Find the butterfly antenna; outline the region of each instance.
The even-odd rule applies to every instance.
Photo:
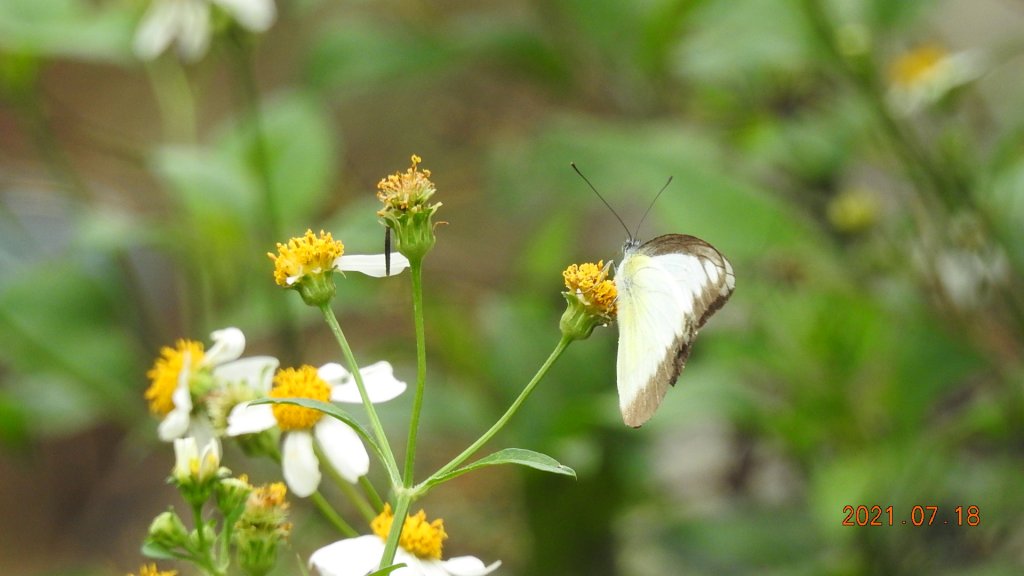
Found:
[[[634,238],[634,236],[630,234],[629,228],[618,214],[607,201],[597,190],[587,177],[581,172],[574,162],[571,162],[570,165],[574,170],[598,197],[621,224],[629,238]]]
[[[671,183],[674,177],[670,176],[667,181],[659,191],[649,205],[647,209],[644,213],[640,221],[637,226],[637,229],[631,237],[635,237],[638,232],[640,227],[643,223],[655,204],[662,194],[668,187]]]

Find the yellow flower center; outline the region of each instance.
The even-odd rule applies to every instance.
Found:
[[[317,375],[317,369],[311,366],[306,365],[296,369],[288,368],[278,371],[274,378],[274,385],[268,396],[273,398],[307,398],[327,402],[330,397],[331,387]],[[272,411],[282,431],[309,429],[319,421],[323,413],[315,410],[299,406],[283,404],[273,404]]]
[[[566,288],[571,292],[581,297],[587,306],[593,309],[595,313],[611,318],[615,318],[617,292],[614,281],[608,278],[608,268],[604,264],[602,260],[597,263],[585,263],[578,265],[572,263],[563,273]]]
[[[287,494],[287,488],[285,484],[281,482],[274,482],[274,483],[263,485],[255,489],[249,497],[249,504],[252,506],[267,509],[287,508],[288,504],[285,499]]]
[[[178,572],[175,570],[163,571],[159,571],[154,563],[141,566],[139,572],[139,576],[177,576]]]
[[[308,274],[320,274],[333,268],[335,260],[343,254],[344,246],[342,242],[334,240],[331,234],[321,230],[318,237],[311,230],[307,230],[304,236],[290,239],[287,244],[276,243],[278,254],[268,253],[269,258],[275,263],[274,277],[277,284],[284,287],[290,287],[302,277]]]
[[[908,87],[929,81],[940,69],[942,63],[948,56],[947,52],[938,46],[929,44],[920,47],[902,55],[893,62],[889,70],[890,79],[892,83],[899,86]]]
[[[188,360],[190,373],[194,373],[203,360],[204,352],[202,343],[190,340],[181,339],[176,342],[175,348],[165,347],[161,348],[161,355],[147,373],[147,377],[151,380],[151,384],[145,392],[145,398],[148,402],[150,411],[154,414],[161,416],[167,415],[174,407],[172,397],[174,392],[177,387],[181,371],[184,367],[186,357]]]
[[[442,557],[443,542],[447,537],[442,520],[438,519],[427,523],[425,511],[421,510],[415,515],[408,515],[405,521],[399,541],[399,545],[408,552],[420,558],[438,560]],[[389,504],[385,504],[384,510],[371,523],[371,528],[381,539],[386,539],[393,523],[394,516]]]
[[[411,157],[411,167],[403,173],[392,174],[381,180],[377,186],[378,190],[377,197],[384,204],[384,208],[377,214],[383,216],[384,212],[391,211],[404,212],[420,209],[437,189],[429,179],[431,172],[425,169],[421,171],[418,166],[422,159],[414,153]]]

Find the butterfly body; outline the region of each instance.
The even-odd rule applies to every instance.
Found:
[[[725,304],[734,289],[735,280],[731,264],[717,249],[696,237],[669,233],[641,244],[631,239],[625,245],[623,259],[616,269],[615,282],[618,294],[617,302],[619,331],[617,366],[617,383],[623,420],[630,427],[639,427],[651,417],[684,367],[697,333],[711,315]]]

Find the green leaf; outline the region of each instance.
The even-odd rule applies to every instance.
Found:
[[[151,540],[147,539],[141,548],[141,553],[145,556],[149,558],[165,560],[175,560],[181,558],[180,554],[177,554],[166,547]]]
[[[478,469],[489,466],[508,464],[516,464],[551,473],[569,476],[576,478],[576,472],[571,468],[561,464],[553,458],[544,454],[526,449],[514,448],[507,448],[484,457],[470,464],[441,475],[433,477],[426,482],[426,486],[433,486]]]
[[[404,563],[396,564],[383,568],[368,575],[369,576],[385,576],[397,570],[406,566],[405,562]]]
[[[107,7],[79,0],[4,0],[0,5],[0,51],[45,56],[69,57],[97,61],[127,62],[131,59],[130,45],[135,22],[132,12],[107,3]]]
[[[382,463],[387,462],[383,452],[365,428],[350,415],[335,404],[306,398],[263,398],[252,402],[252,404],[287,404],[299,406],[319,411],[348,425],[369,445]]]

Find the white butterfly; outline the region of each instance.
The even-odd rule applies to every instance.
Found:
[[[572,167],[624,227],[629,238],[623,248],[623,259],[615,270],[617,320],[619,325],[619,340],[617,356],[617,384],[621,412],[625,425],[638,428],[650,419],[662,401],[670,385],[674,384],[684,367],[697,334],[711,315],[724,305],[734,291],[735,279],[732,265],[719,251],[705,241],[690,235],[666,234],[641,244],[612,207],[573,162]],[[671,176],[651,202],[640,221],[641,225],[657,200],[673,180]]]
[[[652,417],[670,386],[675,383],[684,366],[698,332],[712,314],[723,306],[733,292],[735,281],[732,265],[717,249],[701,239],[689,235],[667,234],[641,244],[632,238],[625,243],[623,259],[616,269],[614,280],[618,294],[617,302],[619,331],[617,363],[617,382],[622,418],[628,426],[639,427]]]

